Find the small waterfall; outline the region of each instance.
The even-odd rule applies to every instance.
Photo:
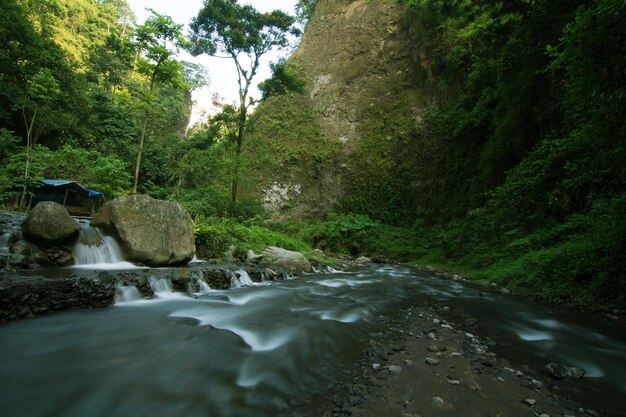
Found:
[[[134,286],[117,285],[116,288],[115,303],[125,303],[142,300],[141,296],[138,289]]]
[[[87,226],[83,226],[80,231],[79,242],[74,246],[73,255],[75,257],[77,266],[86,265],[115,266],[134,266],[124,260],[121,248],[115,239],[110,236],[103,235],[99,229]]]
[[[204,293],[212,291],[208,283],[207,283],[202,279],[198,279],[197,281],[200,291]]]
[[[173,292],[171,286],[169,279],[158,279],[154,277],[150,277],[149,280],[150,285],[155,295],[161,297],[161,298],[171,296]]]
[[[328,266],[326,267],[329,274],[330,273],[342,273],[342,271],[337,270],[331,267],[332,266]]]
[[[3,258],[8,259],[10,253],[9,242],[10,244],[11,233],[6,233],[0,232],[0,258]]]
[[[245,286],[253,286],[254,284],[245,270],[241,269],[240,270],[233,272],[231,279],[231,288],[239,288]]]

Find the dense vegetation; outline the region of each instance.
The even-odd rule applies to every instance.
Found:
[[[626,50],[621,29],[626,26],[626,8],[622,1],[603,0],[588,2],[565,0],[547,2],[407,0],[408,24],[430,58],[429,66],[420,68],[420,77],[431,90],[432,100],[425,121],[413,134],[413,154],[418,156],[413,174],[421,185],[415,190],[421,200],[415,214],[422,219],[415,224],[415,234],[430,237],[424,244],[426,260],[465,267],[475,275],[523,291],[559,301],[583,305],[598,302],[623,305],[626,301],[626,222],[626,139],[623,115],[626,108]]]
[[[130,9],[124,0],[60,0],[44,1],[8,0],[2,2],[0,13],[0,137],[3,161],[0,171],[0,191],[5,199],[25,184],[41,178],[68,178],[88,184],[112,197],[129,192],[140,141],[144,141],[139,190],[164,197],[169,194],[169,185],[174,179],[174,162],[184,143],[191,105],[190,91],[204,82],[201,68],[172,59],[173,44],[181,45],[180,28],[167,17],[154,12],[143,24],[137,24]]]
[[[431,99],[425,119],[416,126],[403,100],[394,102],[388,114],[378,113],[364,129],[353,153],[348,193],[332,213],[302,210],[295,217],[312,216],[311,220],[274,223],[264,218],[259,191],[271,177],[309,176],[316,186],[300,199],[326,198],[324,181],[333,181],[333,169],[341,165],[333,142],[323,135],[300,69],[288,61],[273,64],[273,77],[261,84],[262,103],[248,118],[250,72],[242,72],[243,101],[237,105],[216,104],[222,110],[187,131],[192,91],[207,81],[202,68],[173,59],[174,45],[189,47],[176,24],[155,11],[145,23],[137,24],[125,0],[5,0],[0,7],[0,198],[17,197],[25,184],[41,178],[65,178],[84,182],[111,197],[131,192],[134,167],[139,166],[138,191],[183,203],[194,215],[198,240],[207,256],[218,256],[233,245],[242,250],[273,244],[304,251],[317,246],[331,253],[367,254],[385,259],[434,264],[467,272],[469,276],[551,300],[586,307],[626,305],[626,138],[623,117],[626,107],[626,45],[623,41],[626,7],[621,0],[580,1],[406,0],[405,28],[414,38],[415,55],[429,59],[415,64],[414,80]],[[297,12],[302,23],[311,18],[316,1],[299,0]],[[139,143],[144,143],[141,158],[137,158]],[[211,53],[213,45],[206,44],[203,53]],[[243,127],[247,136],[242,151]],[[287,218],[294,211],[286,205]]]

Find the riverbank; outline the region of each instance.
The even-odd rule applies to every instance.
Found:
[[[513,363],[496,353],[497,345],[492,339],[476,336],[482,331],[474,318],[456,316],[447,305],[422,303],[422,305],[410,305],[381,320],[387,323],[385,331],[371,333],[369,343],[363,350],[362,358],[344,371],[350,375],[344,395],[335,398],[331,409],[323,413],[325,417],[385,417],[491,416],[506,417],[529,416],[553,417],[558,416],[618,417],[622,411],[620,405],[589,394],[585,380],[555,380],[523,364]]]

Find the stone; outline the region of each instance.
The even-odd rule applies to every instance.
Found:
[[[585,372],[582,368],[572,367],[552,362],[545,366],[546,371],[552,378],[562,380],[572,380],[581,378],[584,376]]]
[[[192,222],[189,213],[178,203],[154,199],[143,195],[131,195],[121,197],[106,203],[93,218],[91,225],[100,228],[117,238],[127,260],[155,267],[187,264],[195,255],[195,247]]]
[[[429,364],[430,365],[438,365],[440,362],[440,360],[432,358],[427,358],[429,357],[425,358],[425,363]]]
[[[366,265],[372,263],[372,261],[370,258],[363,256],[360,257],[355,260],[355,261],[357,265]]]
[[[251,249],[247,251],[246,258],[246,263],[258,263],[263,259],[263,255],[256,254],[253,250],[252,251]]]
[[[33,208],[24,221],[21,226],[23,235],[25,239],[39,246],[46,247],[51,247],[65,243],[77,237],[80,230],[80,226],[69,214],[66,208],[59,204],[54,202],[40,202]]]
[[[400,366],[394,365],[392,365],[388,367],[389,373],[393,374],[397,374],[401,372],[402,372],[402,368]]]
[[[448,384],[453,385],[460,385],[460,381],[455,379],[449,379],[447,380]]]
[[[522,400],[522,404],[523,403],[531,407],[533,407],[536,403],[537,401],[535,399],[531,399],[530,398]]]
[[[271,246],[271,247],[266,248],[263,254],[272,264],[284,268],[289,269],[293,272],[311,272],[312,268],[308,260],[301,253]]]

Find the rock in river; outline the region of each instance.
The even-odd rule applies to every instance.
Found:
[[[121,197],[106,203],[93,218],[91,225],[100,228],[116,237],[121,245],[127,260],[151,266],[164,266],[184,264],[191,260],[195,253],[195,247],[192,222],[189,213],[178,203],[159,200],[143,195],[132,195]]]
[[[562,380],[567,379],[569,380],[578,379],[584,376],[585,372],[584,370],[576,367],[572,367],[552,362],[545,366],[546,370],[551,377]]]
[[[294,272],[311,272],[312,268],[308,260],[301,253],[276,247],[269,247],[262,253],[272,264],[289,269]]]
[[[39,202],[32,210],[22,224],[22,233],[27,240],[39,246],[50,247],[62,244],[77,236],[80,230],[80,226],[69,214],[66,208],[59,204],[54,202]]]

